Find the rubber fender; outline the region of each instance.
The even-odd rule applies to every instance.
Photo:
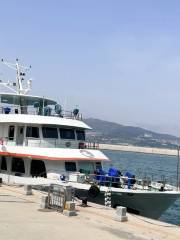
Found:
[[[98,186],[96,185],[91,185],[91,186],[88,191],[88,196],[92,198],[96,198],[100,192],[100,190]]]

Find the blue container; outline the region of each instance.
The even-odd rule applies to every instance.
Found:
[[[132,174],[128,172],[126,172],[125,176],[128,177],[128,183],[127,181],[128,187],[128,189],[132,189],[131,188],[135,182],[135,175]]]
[[[118,183],[119,181],[120,174],[121,174],[119,170],[115,168],[111,167],[110,169],[109,167],[108,173],[108,177],[109,175],[108,180],[113,183]]]
[[[120,173],[120,171],[118,169],[114,168],[109,168],[108,172],[108,176],[110,176],[119,177]]]
[[[96,172],[97,175],[95,176],[95,180],[99,181],[100,186],[101,185],[105,185],[106,179],[106,175],[105,177],[106,172],[102,169],[97,169]]]
[[[61,181],[65,181],[65,177],[66,179],[65,175],[61,175],[60,178]]]
[[[4,112],[5,114],[9,114],[11,112],[11,108],[7,107],[4,107]]]

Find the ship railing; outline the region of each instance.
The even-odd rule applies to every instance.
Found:
[[[46,107],[39,109],[41,108],[35,108],[32,106],[28,106],[10,105],[3,105],[5,106],[0,106],[0,114],[20,114],[35,115],[46,116],[57,117],[69,119],[82,120],[82,114],[79,113],[75,115],[73,112],[74,111],[70,111],[62,110],[60,114],[57,114],[54,109],[48,110],[48,112]]]
[[[79,149],[99,149],[99,143],[97,142],[93,142],[87,141],[85,142],[79,142]]]
[[[61,173],[54,173],[54,169],[50,169],[48,170],[36,173],[31,173],[32,178],[47,178],[48,174],[52,173],[54,175],[58,174],[56,175],[58,176],[65,176],[66,181],[68,178],[68,173],[64,170],[65,171],[61,171]],[[18,176],[21,177],[25,176],[25,172],[19,171],[13,171],[14,176]],[[55,178],[54,176],[54,180],[61,180],[61,179],[57,177]]]
[[[176,187],[169,182],[168,178],[167,178],[163,180],[162,181],[163,177],[159,180],[153,181],[149,178],[139,179],[135,177],[128,177],[123,175],[119,176],[110,176],[107,174],[94,174],[96,173],[91,174],[88,170],[83,170],[81,169],[80,171],[75,173],[80,175],[81,183],[95,184],[99,186],[113,187],[118,188],[131,189],[135,190],[162,191],[180,191],[180,182],[178,183],[178,187]],[[66,171],[61,171],[61,173],[54,173],[54,169],[46,171],[32,175],[32,177],[40,177],[47,178],[47,177],[49,173],[53,173],[53,178],[54,180],[54,175],[58,174],[57,175],[55,180],[64,181],[69,181],[69,175],[73,173],[69,173]],[[25,173],[19,172],[14,172],[14,175],[20,177],[24,176]],[[83,180],[82,175],[86,176]]]
[[[63,143],[59,141],[61,140],[59,139],[48,139],[47,141],[39,139],[38,140],[34,138],[26,138],[25,141],[25,146],[33,147],[44,148],[60,148],[60,147],[62,148],[63,147]]]
[[[18,142],[8,138],[9,137],[2,137],[4,138],[0,138],[0,145],[17,146],[24,146],[42,148],[61,148],[80,149],[87,149],[98,150],[99,148],[99,144],[94,142],[80,142],[77,140],[72,140],[74,141],[69,140],[55,139],[48,139],[48,140],[33,138],[34,137],[26,138],[24,139],[24,143],[22,144],[18,144]]]
[[[148,179],[154,182],[157,181],[166,181],[170,183],[172,185],[176,185],[177,175],[176,168],[175,170],[171,169],[156,169],[156,172],[153,167],[149,167],[144,169],[143,168],[139,168],[133,171],[134,170],[125,169],[121,169],[121,172],[125,173],[130,171],[134,172],[135,175],[137,179]],[[180,175],[179,176],[180,178]]]
[[[8,104],[6,107],[6,105],[2,106],[0,106],[0,113],[3,114],[25,114],[34,115],[38,115],[37,109],[33,107],[27,106],[11,105]]]
[[[107,174],[88,174],[88,171],[82,171],[81,169],[80,174],[85,174],[85,182],[88,182],[92,184],[96,184],[100,186],[117,187],[126,188],[124,187],[128,185],[128,179],[134,181],[134,178],[130,178],[123,176],[110,176]]]
[[[180,192],[180,182],[178,183],[178,187],[174,186],[174,183],[170,183],[171,179],[167,178],[163,178],[163,176],[158,180],[153,180],[149,178],[137,179],[139,178],[134,177],[120,176],[110,176],[107,174],[103,175],[99,174],[90,174],[89,175],[87,171],[81,171],[80,170],[81,174],[85,174],[85,182],[91,183],[92,184],[96,184],[100,186],[105,186],[109,187],[133,189],[136,190],[136,189],[143,190],[149,190],[149,191],[153,190],[158,191],[174,191],[179,190]]]

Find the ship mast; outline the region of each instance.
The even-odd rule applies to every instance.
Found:
[[[32,85],[32,80],[30,79],[28,80],[25,89],[23,86],[23,82],[27,72],[31,69],[31,66],[28,67],[20,65],[18,59],[16,59],[16,64],[5,61],[3,60],[5,59],[1,59],[1,61],[3,64],[16,71],[16,83],[14,82],[4,82],[0,81],[0,85],[2,85],[16,93],[16,94],[23,95],[27,94],[31,89]]]

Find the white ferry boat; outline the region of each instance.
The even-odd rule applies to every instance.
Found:
[[[115,176],[97,173],[97,170],[103,169],[103,163],[110,160],[98,149],[98,144],[86,142],[85,131],[91,129],[88,125],[84,123],[78,109],[68,112],[64,111],[60,104],[53,100],[48,98],[30,95],[27,95],[31,89],[31,80],[25,81],[26,73],[30,69],[19,64],[18,59],[14,65],[3,60],[2,63],[8,66],[16,71],[16,82],[6,82],[0,81],[1,85],[11,90],[11,93],[4,92],[0,93],[0,176],[5,183],[41,185],[46,185],[52,183],[62,184],[66,181],[75,188],[76,194],[80,197],[87,196],[89,200],[102,204],[104,204],[106,192],[110,189],[111,195],[110,204],[113,208],[119,205],[125,206],[131,211],[135,213],[153,218],[157,218],[180,196],[180,192],[175,190],[172,186],[164,185],[156,183],[146,184],[137,182],[128,187],[128,177],[120,176]],[[94,195],[88,194],[91,184],[95,183],[98,184],[99,193]],[[107,178],[111,185],[107,182]],[[115,185],[112,180],[114,178]]]

